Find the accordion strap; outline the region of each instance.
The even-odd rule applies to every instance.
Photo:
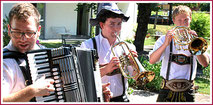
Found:
[[[30,76],[30,71],[26,69],[26,67],[20,65],[21,63],[19,59],[23,59],[26,60],[25,57],[26,59],[26,55],[22,53],[14,51],[11,51],[5,48],[3,50],[3,59],[10,58],[11,58],[15,59],[20,68],[25,79],[25,86],[27,86],[31,84],[32,84],[31,75]]]
[[[21,70],[25,80],[25,86],[31,85],[32,83],[31,75],[29,70],[27,69],[25,68],[27,67],[19,65],[21,64],[21,63],[19,59],[24,59],[26,62],[26,54],[20,53],[21,52],[11,51],[7,49],[5,47],[3,50],[3,59],[10,58],[11,58],[15,59]],[[35,97],[31,99],[30,102],[35,102]]]

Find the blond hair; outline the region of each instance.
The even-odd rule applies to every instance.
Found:
[[[192,12],[191,10],[188,6],[180,5],[176,7],[175,8],[173,11],[172,19],[173,18],[174,20],[177,15],[185,13],[186,14],[190,16],[191,18]]]

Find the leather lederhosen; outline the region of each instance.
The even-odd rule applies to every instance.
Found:
[[[161,89],[159,92],[158,99],[157,97],[157,102],[194,102],[194,91],[192,89],[193,83],[192,79],[193,69],[193,56],[188,57],[182,54],[172,54],[172,48],[173,44],[171,40],[170,47],[170,51],[168,65],[167,71],[166,78],[163,79]],[[173,62],[180,65],[190,64],[191,66],[190,72],[190,76],[189,80],[169,80],[169,76],[170,70],[171,62]],[[180,89],[176,89],[177,87]],[[172,89],[173,87],[174,89]]]

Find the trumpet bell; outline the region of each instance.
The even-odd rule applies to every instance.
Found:
[[[128,46],[125,42],[119,42],[115,44],[114,44],[111,49],[114,56],[118,56],[120,61],[119,66],[120,70],[122,74],[125,78],[132,78],[136,80],[136,81],[140,81],[142,83],[147,83],[152,81],[155,76],[155,73],[151,71],[146,71],[137,58],[138,57],[134,57],[134,56],[130,50]],[[116,55],[115,53],[116,50]]]
[[[208,44],[206,40],[205,39],[201,37],[197,37],[189,33],[191,30],[190,28],[183,26],[177,26],[173,28],[173,38],[175,43],[174,43],[177,51],[178,50],[189,50],[189,52],[193,55],[200,55],[204,53],[207,49],[208,48]],[[184,46],[185,46],[188,45],[188,48],[184,48]]]
[[[145,84],[150,82],[154,79],[155,75],[156,74],[152,71],[144,71],[146,72],[141,72],[140,76],[136,79],[137,83],[138,85],[138,83],[141,84]]]
[[[190,42],[188,48],[190,52],[191,53],[194,55],[200,55],[204,53],[207,49],[208,48],[208,44],[206,40],[204,38],[200,37],[196,38],[194,38],[191,42],[191,44]]]

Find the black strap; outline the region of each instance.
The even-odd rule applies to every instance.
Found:
[[[167,69],[166,80],[169,80],[170,66],[171,66],[172,56],[173,42],[171,41],[170,45],[170,49],[169,58],[168,65]]]
[[[193,54],[190,58],[191,67],[190,76],[189,80],[192,80],[193,68]]]
[[[169,80],[169,76],[170,70],[172,59],[172,45],[173,47],[172,43],[173,44],[171,40],[170,47],[170,51],[168,64],[166,78],[166,80]],[[191,70],[190,68],[191,72],[190,70],[190,76],[189,80],[192,80],[193,68],[193,55],[191,55],[190,60]]]
[[[123,86],[123,91],[122,95],[125,95],[125,82],[124,84],[125,80],[124,82],[124,77],[121,73],[121,75]]]
[[[93,43],[93,47],[97,52],[97,44],[95,38],[95,37],[92,38]]]
[[[26,62],[27,57],[26,54],[14,51],[11,51],[5,48],[3,50],[3,59],[11,58],[15,59],[21,70],[25,80],[25,86],[31,85],[32,84],[32,80],[30,72],[25,66],[22,66],[20,65],[21,63],[19,59],[24,59]],[[30,100],[31,102],[35,102],[35,97]]]
[[[33,83],[32,82],[30,71],[27,69],[25,68],[27,67],[19,65],[21,64],[21,63],[19,59],[24,59],[26,62],[27,57],[26,54],[14,51],[11,51],[5,48],[3,50],[3,59],[10,58],[11,58],[15,59],[20,68],[25,79],[25,85],[27,86]]]

